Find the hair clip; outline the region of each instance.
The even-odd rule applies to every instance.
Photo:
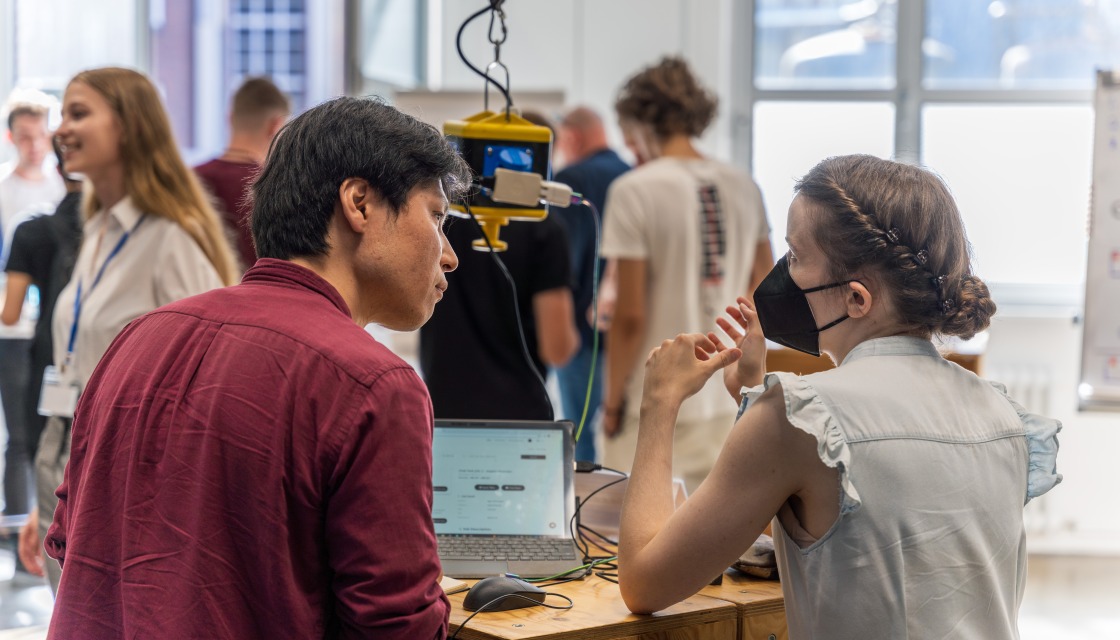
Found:
[[[915,261],[920,265],[925,265],[928,260],[928,252],[924,249],[917,251],[914,257]]]
[[[943,313],[946,315],[950,314],[953,310],[955,306],[955,301],[951,299],[947,299],[942,301],[940,306]]]
[[[899,244],[900,240],[900,231],[896,228],[890,228],[886,233],[887,240],[893,244]]]
[[[932,278],[931,280],[934,286],[935,287],[940,288],[944,284],[948,276],[942,275]]]

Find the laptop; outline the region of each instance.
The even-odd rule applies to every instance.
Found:
[[[568,527],[575,509],[574,484],[574,447],[571,422],[436,420],[434,429],[433,450],[433,518],[443,573],[454,578],[480,578],[507,573],[529,578],[549,577],[575,568],[582,563]]]

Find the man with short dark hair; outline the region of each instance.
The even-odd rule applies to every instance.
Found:
[[[362,329],[369,322],[397,330],[415,330],[430,317],[458,261],[442,231],[449,200],[459,196],[469,181],[469,169],[437,130],[375,100],[338,98],[307,111],[281,130],[253,190],[252,230],[261,257],[240,284],[173,303],[137,319],[122,332],[104,356],[80,399],[73,428],[72,452],[46,548],[64,567],[51,625],[52,637],[444,638],[450,607],[438,584],[440,569],[431,514],[431,444],[433,420],[428,393],[415,371]]]
[[[252,77],[243,82],[234,95],[229,118],[230,136],[228,145],[222,155],[194,168],[202,183],[216,198],[219,211],[223,216],[235,242],[242,268],[247,269],[255,263],[257,257],[248,225],[251,204],[247,196],[250,183],[259,171],[273,139],[291,113],[290,101],[271,80],[265,77]]]

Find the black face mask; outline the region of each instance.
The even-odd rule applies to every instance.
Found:
[[[789,275],[788,254],[779,259],[772,270],[756,289],[754,296],[757,314],[764,336],[768,339],[783,346],[819,357],[819,333],[832,327],[849,318],[847,314],[819,328],[806,298],[807,293],[843,286],[851,281],[838,282],[801,290]]]

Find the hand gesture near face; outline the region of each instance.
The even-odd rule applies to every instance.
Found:
[[[765,371],[766,348],[765,342],[753,304],[748,298],[741,296],[737,298],[737,305],[729,305],[725,310],[735,324],[722,316],[716,319],[717,324],[731,340],[733,347],[742,351],[742,357],[736,360],[733,366],[729,366],[724,369],[724,384],[730,394],[738,401],[742,387],[751,387],[761,384]],[[708,337],[719,352],[728,349],[714,332],[709,332]]]
[[[730,366],[743,355],[737,347],[719,349],[710,338],[702,334],[681,334],[671,340],[666,340],[649,354],[646,364],[643,397],[643,405],[649,402],[663,403],[667,406],[678,407],[684,400],[698,392],[712,375],[721,369]]]

